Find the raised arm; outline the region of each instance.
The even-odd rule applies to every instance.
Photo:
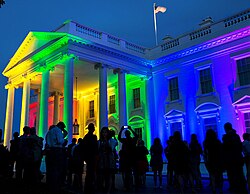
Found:
[[[139,137],[137,133],[130,127],[132,126],[128,126],[128,127],[136,139],[140,138]]]
[[[124,127],[122,127],[118,135],[118,139],[121,143],[123,140],[122,141],[123,138],[121,136],[122,132],[124,129]]]

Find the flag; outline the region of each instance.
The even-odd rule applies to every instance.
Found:
[[[156,15],[159,11],[160,12],[164,13],[166,11],[166,7],[160,6],[155,6],[154,12],[155,12]]]

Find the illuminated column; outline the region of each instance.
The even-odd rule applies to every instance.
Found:
[[[26,80],[23,82],[23,86],[22,103],[21,115],[20,128],[20,135],[24,134],[23,133],[23,128],[24,126],[28,126],[29,113],[30,97],[30,80]]]
[[[78,122],[80,126],[79,127],[80,131],[79,129],[79,133],[80,137],[84,137],[85,133],[84,135],[84,129],[85,125],[84,127],[85,120],[84,115],[85,115],[84,110],[85,112],[84,101],[85,103],[84,98],[81,97],[79,100],[79,111],[80,109],[78,116],[79,120]]]
[[[9,147],[10,142],[12,135],[12,130],[13,118],[14,102],[14,98],[15,88],[12,86],[8,88],[8,93],[6,109],[5,125],[4,134],[4,145],[8,147]]]
[[[120,69],[116,69],[115,68],[114,73],[118,73],[118,86],[119,104],[119,126],[120,128],[125,125],[127,125],[127,115],[126,98],[126,75],[125,71],[124,71]]]
[[[96,66],[95,64],[95,69],[99,69],[99,129],[100,129],[105,126],[108,126],[108,115],[107,98],[107,68],[105,65],[101,64],[97,64]]]
[[[154,89],[153,80],[152,76],[147,76],[145,83],[145,94],[146,92],[145,99],[145,111],[146,129],[146,146],[149,150],[151,145],[152,145],[151,142],[153,142],[152,136],[153,136],[151,132],[153,128],[154,130],[155,128],[155,112],[154,101],[155,103],[154,96]]]
[[[39,88],[37,91],[37,104],[36,119],[36,126],[35,126],[38,130],[39,128],[39,120],[40,116],[39,118],[40,112],[40,106],[41,92]]]
[[[39,122],[39,130],[38,132],[39,136],[44,137],[45,137],[46,133],[48,129],[48,107],[49,89],[49,85],[50,71],[46,69],[42,74],[41,92],[40,99],[40,105]]]
[[[59,112],[60,98],[60,94],[59,92],[55,92],[54,95],[54,111],[53,124],[56,125],[59,121]]]
[[[72,137],[73,119],[73,89],[74,71],[74,58],[69,58],[66,62],[64,68],[65,66],[64,73],[64,105],[63,118],[63,122],[65,123],[67,131],[68,131],[68,141],[71,141]]]

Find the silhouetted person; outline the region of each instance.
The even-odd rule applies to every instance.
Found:
[[[90,123],[88,126],[88,133],[84,136],[83,140],[84,154],[85,161],[87,165],[86,170],[86,175],[85,179],[84,192],[88,194],[90,194],[94,193],[95,187],[95,181],[97,156],[98,153],[97,136],[93,134],[95,130],[95,127],[93,123]]]
[[[197,188],[201,188],[202,186],[201,174],[200,169],[200,156],[202,153],[202,148],[199,142],[198,141],[197,136],[196,134],[192,134],[191,137],[191,141],[189,145],[190,152],[190,156],[191,172],[192,177],[195,182]]]
[[[115,185],[115,174],[116,174],[118,170],[116,164],[118,160],[118,154],[116,148],[118,145],[118,141],[115,136],[115,131],[111,129],[110,132],[110,141],[112,145],[114,158],[115,158],[115,169],[113,173],[112,174],[112,178],[111,182],[112,180],[111,186],[112,184],[112,191],[115,191],[116,190]]]
[[[169,189],[172,185],[173,187],[174,181],[174,176],[173,161],[173,157],[169,151],[172,143],[173,141],[173,136],[172,137],[171,135],[167,141],[167,146],[164,150],[165,157],[166,157],[168,162],[167,167],[167,186]]]
[[[11,160],[10,165],[11,171],[11,175],[13,175],[14,166],[16,162],[18,157],[19,147],[19,134],[18,132],[14,132],[13,137],[12,141],[11,139],[10,142],[10,158]]]
[[[4,178],[8,176],[9,174],[9,170],[10,156],[7,146],[4,146],[2,141],[1,143],[0,141],[0,177],[4,177]],[[1,188],[2,190],[2,187]]]
[[[246,173],[247,180],[248,190],[250,190],[250,134],[248,133],[244,133],[243,136],[243,140],[244,140],[242,144],[243,148],[244,158],[246,166],[247,174]]]
[[[72,171],[74,175],[73,184],[73,188],[75,188],[77,190],[82,191],[82,178],[84,163],[84,150],[83,139],[81,138],[78,139],[78,144],[74,145],[72,149]]]
[[[34,127],[33,126],[30,130],[30,135],[28,138],[31,144],[31,148],[33,153],[33,159],[31,163],[31,169],[30,167],[31,173],[31,179],[30,183],[34,183],[34,185],[37,185],[41,180],[41,173],[40,169],[43,155],[42,156],[43,142],[44,139],[41,137],[37,136],[36,132],[36,128]]]
[[[150,165],[152,168],[153,173],[154,171],[154,187],[157,188],[157,176],[159,179],[159,188],[162,188],[162,179],[163,161],[162,155],[163,153],[163,148],[161,142],[162,141],[158,138],[155,138],[153,144],[150,149],[151,160],[150,161]]]
[[[224,124],[224,127],[226,134],[224,134],[222,139],[223,141],[223,147],[224,159],[225,169],[226,169],[229,182],[230,188],[231,191],[237,193],[247,193],[246,184],[246,182],[243,171],[244,160],[242,154],[242,144],[240,138],[238,134],[236,134],[236,130],[232,128],[232,124],[228,122]]]
[[[28,176],[27,172],[29,172],[29,164],[30,162],[33,158],[32,152],[31,151],[29,141],[28,143],[27,139],[30,134],[30,127],[26,126],[23,129],[23,135],[20,136],[19,143],[19,149],[18,158],[16,164],[16,176],[19,183],[23,180],[28,184]]]
[[[124,186],[126,190],[130,190],[131,189],[132,177],[132,172],[135,166],[135,153],[138,136],[135,132],[130,126],[123,126],[120,131],[118,135],[118,139],[122,144],[122,148],[119,153],[120,157],[120,170],[122,173],[123,180]],[[125,129],[125,137],[126,138],[122,137],[122,133]],[[131,137],[131,131],[134,136],[135,137]]]
[[[113,144],[113,142],[108,127],[103,127],[100,132],[100,138],[98,141],[98,162],[97,166],[98,182],[98,188],[106,193],[110,193],[111,192],[112,182],[112,174],[114,173],[115,169],[115,161],[114,150],[117,145]]]
[[[68,145],[67,150],[67,182],[70,186],[72,183],[72,176],[74,164],[73,163],[73,147],[75,147],[77,142],[77,139],[76,138],[72,138],[72,142]]]
[[[180,188],[181,193],[185,192],[184,191],[184,182],[190,171],[189,166],[190,168],[190,153],[188,147],[184,142],[182,139],[181,134],[179,131],[175,131],[173,137],[173,141],[169,150],[169,152],[173,159],[173,167],[174,171],[178,184]]]
[[[145,147],[144,142],[144,141],[140,139],[137,144],[136,151],[136,166],[135,170],[136,178],[135,183],[136,181],[136,186],[138,187],[142,185],[145,185],[146,181],[146,173],[148,170],[149,166],[147,158],[147,156],[149,153],[148,149]]]
[[[217,138],[217,135],[215,131],[209,128],[206,132],[206,136],[204,142],[203,141],[204,153],[204,159],[205,165],[209,174],[211,188],[213,193],[216,193],[216,188],[218,188],[220,192],[221,193],[222,193],[223,185],[223,158],[222,145],[221,141]]]
[[[66,126],[63,122],[59,122],[56,126],[54,125],[50,126],[45,138],[46,142],[46,156],[45,160],[46,164],[46,182],[48,186],[50,191],[55,193],[59,193],[62,185],[63,169],[64,161],[64,153],[63,149],[66,145],[68,141],[64,139],[67,135],[68,134],[66,130],[65,131]]]

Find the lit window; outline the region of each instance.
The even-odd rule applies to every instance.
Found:
[[[217,122],[216,117],[212,117],[208,118],[205,118],[204,121],[204,130],[207,131],[209,129],[211,129],[215,131],[216,133],[217,131]]]
[[[115,105],[115,95],[111,95],[109,98],[109,113],[111,114],[116,112]]]
[[[89,117],[92,118],[94,117],[94,100],[90,101],[89,102]]]
[[[205,68],[207,69],[200,70],[200,77],[201,93],[204,94],[205,94],[213,92],[212,81],[211,71],[210,68]]]
[[[140,108],[141,107],[140,96],[140,88],[135,88],[137,89],[133,89],[133,96],[134,104],[134,108]]]
[[[245,58],[240,60],[237,60],[237,67],[239,80],[240,86],[242,86],[250,84],[250,57]]]
[[[174,78],[169,79],[169,87],[170,97],[170,101],[178,100],[179,98],[179,92],[178,81],[178,77],[174,77]]]
[[[136,134],[137,134],[139,139],[142,139],[142,128],[136,128],[134,129]]]
[[[244,113],[244,117],[245,127],[247,133],[250,133],[250,112],[246,113]]]

